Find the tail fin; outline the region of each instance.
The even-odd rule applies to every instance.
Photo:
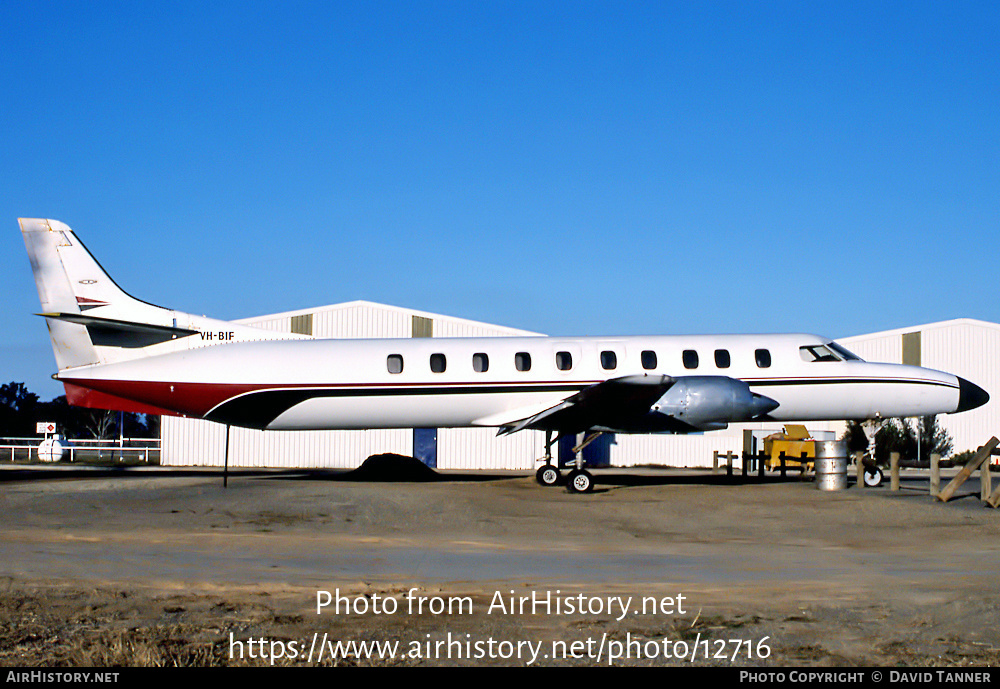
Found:
[[[107,363],[116,358],[105,349],[118,350],[142,347],[198,332],[187,323],[179,329],[175,312],[140,301],[125,293],[108,275],[66,224],[55,220],[23,218],[19,221],[34,275],[44,316],[47,322],[59,370],[92,364]]]

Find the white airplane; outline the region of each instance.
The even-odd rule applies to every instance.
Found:
[[[985,404],[990,396],[974,383],[947,373],[914,366],[865,362],[828,338],[806,334],[717,335],[597,338],[517,337],[379,339],[323,339],[266,330],[157,307],[128,296],[111,279],[67,225],[51,219],[19,219],[57,362],[69,403],[79,406],[191,417],[257,429],[290,430],[497,426],[500,435],[530,428],[546,432],[545,462],[538,472],[538,481],[549,486],[563,479],[551,460],[551,445],[561,436],[586,433],[588,442],[601,433],[684,433],[725,429],[729,423],[754,421],[797,422],[905,417],[962,412]],[[579,459],[567,479],[570,491],[590,491],[594,481]]]

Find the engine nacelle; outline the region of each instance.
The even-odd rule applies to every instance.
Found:
[[[720,430],[726,428],[729,423],[750,421],[766,414],[778,407],[778,403],[772,399],[752,392],[746,382],[723,376],[684,376],[676,378],[676,383],[651,407],[651,411],[668,416],[700,430]]]

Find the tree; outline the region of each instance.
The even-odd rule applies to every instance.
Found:
[[[117,436],[116,430],[118,413],[112,410],[88,409],[85,414],[85,426],[94,439],[109,439]]]
[[[76,407],[69,404],[65,396],[59,396],[48,402],[40,402],[37,394],[28,391],[23,383],[11,382],[0,387],[0,437],[36,437],[36,421],[56,422],[59,434],[69,438],[116,438],[123,429],[125,437],[159,437],[160,417],[156,415],[141,414]]]
[[[80,438],[89,436],[85,422],[83,409],[69,405],[65,396],[58,396],[52,400],[39,405],[39,410],[40,421],[55,421],[59,434],[69,438]]]
[[[917,450],[917,442],[912,428],[907,420],[894,418],[886,420],[876,434],[874,453],[876,463],[884,466],[889,464],[891,452],[899,452],[901,460],[916,460]]]
[[[869,446],[869,441],[862,424],[860,422],[851,420],[847,424],[845,432],[841,439],[847,443],[849,455],[858,452],[866,452]]]
[[[885,419],[880,422],[874,436],[874,447],[870,448],[867,436],[861,423],[854,421],[849,422],[844,435],[841,439],[848,442],[848,452],[870,451],[876,464],[887,466],[892,452],[898,452],[902,461],[917,461],[919,448],[919,461],[924,462],[929,461],[930,455],[935,453],[945,457],[951,454],[953,446],[950,434],[938,425],[936,416],[920,417],[915,429],[908,419]]]
[[[938,425],[937,416],[920,417],[919,427],[921,459],[929,461],[930,454],[937,454],[944,458],[953,453],[953,441],[949,433]]]
[[[36,425],[37,417],[39,401],[38,395],[27,390],[24,384],[20,382],[13,382],[0,386],[0,436],[7,437],[27,437],[35,435]]]

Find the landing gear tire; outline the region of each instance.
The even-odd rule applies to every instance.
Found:
[[[878,487],[883,482],[883,473],[878,467],[872,468],[866,467],[863,472],[863,482],[866,487]]]
[[[559,484],[562,480],[562,476],[558,468],[552,465],[545,465],[540,467],[536,473],[536,481],[543,486],[554,486]]]
[[[585,470],[581,469],[575,469],[569,473],[567,480],[567,487],[570,492],[579,493],[590,493],[593,489],[593,478],[591,474]]]

